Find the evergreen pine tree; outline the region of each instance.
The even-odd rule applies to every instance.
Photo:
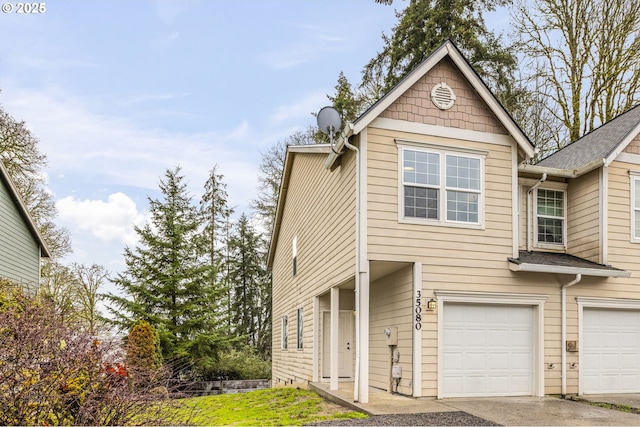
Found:
[[[264,345],[265,339],[264,335],[270,328],[270,313],[271,309],[270,284],[265,267],[263,245],[259,235],[251,225],[246,215],[242,214],[235,227],[229,242],[230,254],[229,264],[230,284],[232,288],[232,322],[234,335],[244,338],[246,343],[256,348],[264,355],[266,349],[257,347],[259,343]]]
[[[222,339],[213,325],[209,304],[213,300],[212,289],[207,278],[207,265],[202,262],[199,249],[199,238],[202,227],[202,221],[197,208],[193,204],[179,167],[167,171],[159,184],[163,199],[149,199],[150,221],[142,227],[134,227],[140,241],[135,248],[125,248],[124,254],[126,269],[113,280],[125,296],[110,294],[106,297],[113,305],[109,309],[115,317],[114,322],[128,329],[138,318],[147,321],[157,329],[160,336],[163,357],[175,364],[178,360],[198,364],[204,363],[215,354],[215,349]]]

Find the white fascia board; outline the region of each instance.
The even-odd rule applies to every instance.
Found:
[[[535,149],[532,144],[521,129],[520,129],[494,96],[467,62],[451,44],[447,43],[445,45],[450,57],[485,102],[503,125],[516,141],[518,145],[528,158],[534,157]]]
[[[411,133],[423,135],[430,137],[453,139],[505,146],[509,146],[514,145],[514,140],[510,135],[475,131],[471,130],[412,122],[394,119],[384,118],[376,118],[370,123],[370,127],[387,130]]]
[[[585,276],[610,277],[630,277],[631,273],[627,271],[619,270],[596,269],[575,267],[549,265],[525,263],[517,264],[510,261],[509,266],[509,270],[516,272],[520,271],[529,272],[564,274],[574,275],[581,274]]]
[[[377,118],[394,102],[439,62],[443,58],[449,53],[446,47],[451,42],[446,42],[429,56],[426,61],[409,73],[400,83],[384,96],[369,110],[354,123],[354,133],[357,134],[363,129],[369,125],[373,120]]]
[[[310,144],[308,145],[297,145],[289,146],[288,149],[289,152],[302,153],[308,153],[327,154],[331,152],[331,144]]]
[[[531,173],[540,174],[546,173],[551,176],[567,178],[575,178],[594,170],[606,164],[606,159],[602,158],[603,159],[597,159],[576,169],[565,169],[546,167],[534,165],[522,164],[518,168],[520,172],[527,173],[527,172]]]
[[[331,169],[337,160],[343,153],[345,143],[348,139],[350,137],[355,134],[354,129],[353,123],[347,122],[342,132],[339,136],[336,142],[333,147],[329,143],[329,154],[325,162],[324,168]]]
[[[288,146],[285,155],[285,162],[281,179],[275,217],[272,232],[267,261],[267,269],[271,269],[273,263],[282,220],[283,211],[288,189],[289,178],[290,178],[293,153],[291,150],[292,146]]]

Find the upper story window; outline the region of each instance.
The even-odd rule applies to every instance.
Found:
[[[427,220],[434,223],[439,222],[478,225],[482,224],[483,171],[484,157],[476,155],[442,150],[402,148],[402,219],[410,219]]]
[[[549,189],[539,188],[536,191],[536,205],[535,209],[536,217],[536,238],[538,245],[565,245],[566,215],[566,193],[563,191]]]
[[[631,194],[630,198],[631,212],[631,241],[636,242],[640,242],[640,172],[630,171],[631,179]]]

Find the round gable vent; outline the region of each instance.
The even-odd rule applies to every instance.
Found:
[[[431,98],[434,105],[440,109],[445,110],[449,109],[455,104],[456,97],[451,87],[446,84],[447,83],[442,82],[434,86],[431,92]]]

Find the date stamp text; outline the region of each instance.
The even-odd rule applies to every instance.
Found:
[[[17,14],[44,14],[46,11],[46,3],[42,2],[36,3],[14,3],[6,2],[2,4],[1,9],[3,13],[8,14],[14,13]]]

